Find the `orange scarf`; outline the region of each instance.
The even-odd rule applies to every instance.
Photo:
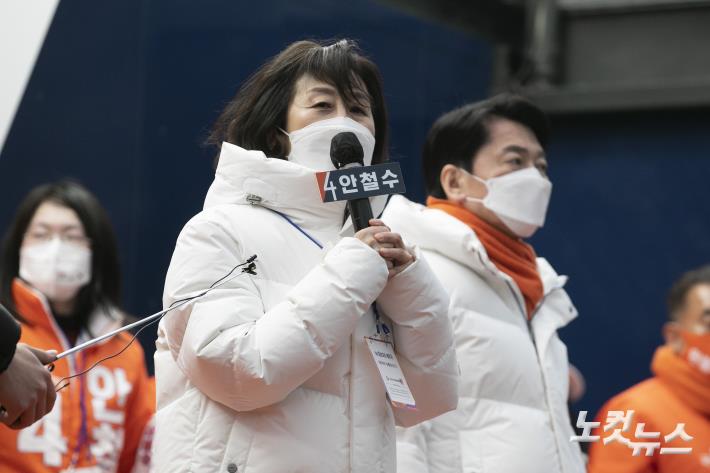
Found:
[[[707,378],[691,366],[683,358],[676,354],[670,346],[661,346],[655,352],[651,366],[652,372],[678,396],[684,404],[706,416],[710,416],[710,383]]]
[[[535,252],[531,246],[520,239],[511,237],[493,227],[468,210],[447,200],[428,197],[427,202],[427,207],[440,210],[450,215],[471,227],[483,245],[490,259],[498,269],[511,277],[515,282],[523,295],[528,319],[532,317],[534,310],[543,297],[543,285],[537,267]]]

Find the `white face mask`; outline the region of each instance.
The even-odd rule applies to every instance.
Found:
[[[363,148],[363,160],[365,166],[369,166],[372,161],[375,144],[375,137],[365,126],[347,117],[337,117],[332,119],[322,120],[290,133],[291,150],[288,160],[299,165],[318,171],[326,171],[335,169],[330,157],[331,141],[336,134],[343,132],[353,132],[357,137]]]
[[[19,276],[45,295],[52,302],[65,302],[71,300],[78,292],[84,286],[91,280],[91,262],[92,254],[90,249],[76,244],[65,242],[56,237],[50,241],[23,247],[20,252]]]
[[[491,211],[514,233],[522,238],[527,238],[533,235],[535,231],[544,225],[552,188],[552,183],[535,168],[527,168],[500,176],[484,180],[469,173],[474,178],[483,183],[487,189],[487,195],[482,199],[469,197],[465,199],[476,202],[480,202]]]

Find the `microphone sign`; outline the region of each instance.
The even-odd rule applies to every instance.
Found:
[[[397,194],[406,192],[401,170],[399,163],[395,161],[371,166],[359,166],[330,171],[317,172],[316,177],[321,197],[323,202],[329,202],[359,199],[388,194]]]

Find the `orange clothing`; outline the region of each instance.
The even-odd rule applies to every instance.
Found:
[[[30,472],[35,473],[73,471],[69,467],[73,464],[79,473],[86,467],[105,465],[105,469],[89,470],[129,473],[132,469],[137,448],[145,427],[155,410],[155,404],[146,370],[143,352],[139,343],[135,342],[120,355],[102,363],[84,375],[70,380],[70,385],[59,391],[54,408],[48,415],[28,428],[18,431],[0,425],[0,473]],[[43,349],[54,349],[61,352],[69,348],[63,334],[56,324],[44,296],[17,279],[13,285],[13,298],[18,311],[27,320],[22,325],[21,342]],[[63,377],[82,371],[101,359],[117,352],[126,346],[130,339],[129,335],[123,333],[69,357],[57,361],[52,375],[56,383]],[[119,321],[102,311],[98,311],[90,318],[89,327],[93,337],[114,329],[120,325]],[[80,335],[79,343],[90,337],[86,335]]]
[[[134,466],[131,473],[149,473],[152,465],[152,447],[154,439],[155,429],[155,416],[151,416],[150,420],[146,425],[142,435],[136,452]],[[156,383],[154,377],[150,377],[148,383],[148,391],[151,395],[147,396],[154,401],[156,398]]]
[[[674,353],[670,347],[664,346],[657,350],[652,365],[655,377],[642,382],[611,399],[600,411],[597,419],[604,427],[608,411],[622,411],[635,410],[629,429],[622,435],[633,442],[661,442],[660,448],[693,448],[689,454],[661,454],[660,449],[654,450],[653,456],[645,456],[646,450],[642,449],[639,456],[632,456],[633,449],[618,442],[603,444],[603,439],[611,434],[618,426],[605,432],[601,428],[593,430],[592,435],[601,435],[601,439],[591,444],[590,452],[589,473],[701,473],[710,472],[710,381],[696,372],[680,357]],[[664,437],[672,433],[679,423],[685,423],[684,432],[693,437],[689,442],[679,438],[666,442]],[[644,423],[643,432],[660,432],[660,439],[637,438],[635,434],[638,423]]]
[[[490,259],[498,269],[511,277],[519,288],[524,298],[528,318],[531,318],[544,293],[543,284],[537,268],[536,255],[532,247],[518,238],[513,238],[495,228],[468,210],[450,201],[436,198],[429,196],[427,200],[427,207],[443,211],[471,227],[483,245]]]

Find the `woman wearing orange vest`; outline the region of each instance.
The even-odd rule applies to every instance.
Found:
[[[591,444],[590,452],[589,473],[710,473],[710,265],[687,273],[670,290],[668,300],[670,320],[664,327],[663,332],[666,344],[656,350],[651,366],[654,376],[613,397],[599,412],[597,420],[601,426],[592,434],[600,436],[599,440]],[[610,429],[608,419],[612,411],[622,411],[628,420]],[[627,440],[606,441],[615,429],[625,430],[620,437]],[[634,446],[639,443],[658,444],[652,448],[638,448],[638,455],[634,456]]]
[[[94,196],[77,183],[65,181],[36,187],[21,204],[6,236],[0,263],[0,300],[20,322],[22,330],[20,341],[42,349],[60,352],[121,326],[124,316],[119,310],[120,275],[115,238],[106,214]],[[0,426],[0,472],[131,472],[141,435],[154,410],[154,398],[150,392],[143,352],[138,342],[131,344],[121,355],[104,361],[81,376],[71,378],[126,347],[131,335],[121,334],[54,363],[52,376],[58,390],[56,401],[51,412],[38,422],[20,431]]]

